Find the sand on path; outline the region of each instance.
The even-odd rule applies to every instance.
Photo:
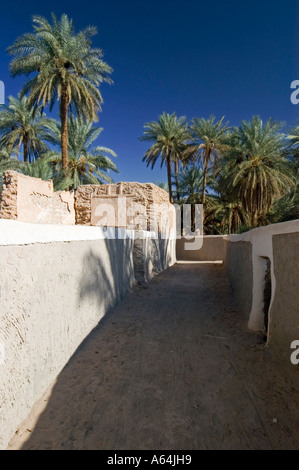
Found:
[[[247,331],[246,321],[235,307],[223,267],[219,265],[180,263],[158,276],[147,285],[136,285],[125,299],[107,315],[76,352],[47,393],[36,405],[9,445],[8,450],[28,449],[37,450],[171,450],[236,449],[299,449],[298,375],[293,368],[289,374],[265,346],[260,335]]]

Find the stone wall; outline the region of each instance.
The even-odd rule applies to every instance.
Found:
[[[0,218],[20,221],[29,223],[100,226],[121,228],[145,231],[153,231],[168,238],[175,228],[175,209],[169,202],[168,193],[154,184],[145,184],[130,182],[107,185],[87,185],[81,186],[74,192],[54,192],[53,182],[30,177],[13,171],[7,171],[3,177],[4,181],[0,214]]]
[[[153,184],[145,184],[129,182],[110,185],[100,185],[102,186],[90,185],[80,186],[77,190],[75,196],[75,202],[76,224],[87,225],[113,226],[152,231],[161,233],[169,231],[169,227],[175,227],[175,211],[173,207],[169,202],[169,197],[167,192]],[[124,217],[126,209],[128,214],[128,218]],[[109,212],[109,205],[112,212]]]
[[[4,219],[8,219],[31,223],[56,224],[62,224],[71,225],[75,223],[74,199],[74,194],[69,192],[54,192],[52,181],[44,181],[40,179],[27,176],[14,171],[7,171],[3,176],[3,188],[0,214],[0,218]]]

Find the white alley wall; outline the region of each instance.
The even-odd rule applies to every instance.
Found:
[[[175,240],[152,240],[150,233],[146,233],[144,240],[134,240],[134,232],[122,229],[104,229],[96,227],[30,224],[9,220],[0,220],[0,406],[0,449],[5,449],[18,427],[27,416],[36,402],[53,382],[79,346],[115,304],[121,300],[136,280],[148,280],[160,271],[175,263]]]

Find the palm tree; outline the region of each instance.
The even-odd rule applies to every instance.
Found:
[[[168,184],[164,182],[159,181],[157,182],[152,183],[154,184],[158,187],[166,191],[167,193],[168,191]]]
[[[182,202],[186,204],[200,204],[202,197],[202,188],[203,172],[200,168],[193,166],[189,166],[182,168],[179,174],[178,181],[179,179],[179,190],[182,196]]]
[[[34,32],[26,34],[18,38],[12,46],[8,48],[8,53],[14,56],[10,64],[10,70],[13,77],[24,74],[28,75],[35,74],[26,84],[23,89],[22,94],[29,94],[28,105],[41,105],[45,108],[49,103],[51,110],[57,100],[60,104],[62,165],[66,175],[68,168],[68,115],[69,109],[73,112],[84,116],[91,121],[98,121],[97,113],[101,111],[102,97],[98,86],[103,82],[111,83],[111,79],[107,76],[113,71],[102,59],[103,53],[102,49],[91,48],[91,39],[97,32],[95,27],[90,26],[77,34],[75,32],[73,22],[67,15],[63,14],[59,20],[52,13],[52,25],[42,16],[33,16]]]
[[[232,234],[233,233],[240,233],[244,228],[249,229],[251,221],[250,222],[250,217],[247,212],[243,208],[241,203],[237,201],[225,201],[227,202],[222,202],[222,206],[220,212],[222,233]]]
[[[178,176],[179,189],[179,193],[181,197],[178,201],[179,204],[187,204],[191,206],[191,231],[194,232],[195,228],[195,206],[201,203],[201,197],[203,173],[201,169],[194,166],[188,166],[181,169]]]
[[[230,144],[226,150],[218,168],[219,186],[229,197],[233,201],[240,201],[244,210],[250,214],[252,228],[262,224],[262,220],[271,209],[275,201],[282,197],[294,184],[290,170],[290,166],[286,158],[285,145],[285,136],[280,131],[282,125],[270,119],[265,122],[258,116],[254,116],[250,122],[243,121],[240,127],[234,130],[229,137]]]
[[[289,155],[290,153],[293,169],[295,174],[298,179],[299,176],[299,125],[290,131],[291,133],[287,135],[287,139],[290,143],[290,147],[288,149]]]
[[[15,159],[10,156],[9,152],[3,148],[0,148],[0,175],[2,175],[5,171],[10,170],[15,170],[20,168],[21,162]]]
[[[270,223],[284,222],[285,221],[299,219],[299,126],[297,126],[293,129],[291,129],[290,133],[286,136],[290,144],[287,150],[288,155],[293,175],[294,175],[295,186],[290,188],[290,191],[285,194],[282,198],[275,202],[274,206],[269,215]]]
[[[21,146],[23,146],[23,158],[24,162],[30,162],[39,156],[43,152],[49,149],[44,141],[48,139],[48,129],[50,124],[50,120],[43,116],[39,107],[32,108],[29,104],[26,96],[20,97],[16,97],[9,96],[7,105],[0,106],[0,142],[2,146],[6,148],[9,154],[15,153],[17,159]]]
[[[53,175],[53,171],[49,162],[45,160],[47,159],[41,158],[38,159],[32,163],[26,163],[21,166],[20,171],[24,174],[31,177],[37,178],[48,181],[52,179]]]
[[[225,148],[225,136],[229,129],[228,123],[224,123],[224,116],[217,122],[215,122],[215,117],[211,115],[208,119],[202,118],[194,118],[191,122],[190,128],[193,140],[193,148],[195,155],[197,154],[201,163],[203,170],[202,195],[202,204],[205,205],[206,201],[206,192],[208,171],[209,167],[213,167],[222,150]]]
[[[153,142],[153,145],[148,149],[143,158],[144,161],[153,168],[159,158],[161,158],[161,168],[165,163],[167,170],[168,185],[170,202],[173,203],[173,196],[171,176],[172,174],[172,164],[175,164],[175,173],[177,178],[178,173],[179,161],[188,147],[187,143],[190,136],[187,121],[185,117],[177,117],[176,113],[170,114],[164,112],[159,118],[157,122],[154,121],[144,124],[144,133],[140,138],[141,141]]]
[[[76,189],[79,185],[86,184],[92,184],[113,183],[113,179],[108,174],[109,170],[119,173],[115,164],[107,155],[117,158],[115,152],[107,147],[99,146],[93,147],[92,145],[102,132],[103,128],[93,127],[92,122],[85,122],[79,118],[71,117],[68,122],[68,151],[69,153],[67,174],[65,174],[62,164],[60,151],[52,150],[46,155],[43,160],[50,164],[52,168],[54,182],[57,189]],[[60,145],[60,141],[61,127],[57,120],[52,127],[52,144]]]
[[[293,129],[291,130],[289,136],[288,134],[287,139],[291,141],[292,146],[296,148],[297,152],[299,149],[299,125]]]

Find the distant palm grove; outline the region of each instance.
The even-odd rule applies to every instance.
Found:
[[[59,20],[53,13],[51,22],[40,16],[33,16],[33,32],[17,38],[7,52],[11,55],[10,70],[12,77],[23,75],[28,78],[17,97],[10,96],[6,105],[0,106],[0,179],[6,170],[13,169],[22,173],[47,180],[52,179],[56,190],[73,190],[83,184],[100,184],[113,182],[110,172],[119,172],[114,162],[116,155],[110,148],[94,145],[103,130],[94,125],[101,110],[102,98],[99,87],[103,82],[111,83],[112,68],[103,61],[103,50],[92,47],[92,38],[96,33],[96,28],[90,26],[76,34],[72,19],[63,14]],[[166,168],[167,183],[159,183],[169,194],[170,202],[180,204],[204,204],[204,226],[206,234],[218,234],[237,233],[260,226],[299,218],[299,124],[294,130],[271,119],[264,121],[258,116],[253,116],[250,121],[242,121],[239,126],[233,127],[222,117],[218,121],[214,116],[194,118],[188,123],[187,117],[164,113],[155,121],[146,123],[140,140],[148,143],[148,149],[143,157],[144,162],[152,168],[158,163]],[[48,117],[46,109],[51,113],[56,103],[60,120]]]

